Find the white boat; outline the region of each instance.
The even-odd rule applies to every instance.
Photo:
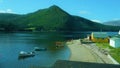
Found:
[[[48,48],[44,48],[34,47],[34,51],[46,51],[47,49]]]
[[[28,52],[22,51],[19,53],[19,57],[31,57],[35,56],[35,52]]]

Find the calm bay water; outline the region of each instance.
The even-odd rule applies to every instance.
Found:
[[[60,36],[58,33],[0,33],[0,68],[27,68],[35,66],[50,66],[57,60],[61,59],[68,60],[69,56],[70,56],[70,52],[68,48],[67,47],[66,45],[64,48],[56,49],[55,46],[55,42],[58,41],[65,41],[65,38]],[[37,47],[44,48],[44,47],[48,49],[47,51],[43,51],[37,52],[35,56],[33,57],[31,57],[21,60],[18,59],[19,52],[22,51],[30,52],[33,51],[34,47]]]
[[[31,33],[33,32],[22,32],[20,33],[0,33],[0,68],[28,68],[36,66],[40,66],[43,67],[50,66],[55,63],[56,60],[68,60],[70,56],[70,51],[68,47],[66,45],[65,47],[56,49],[55,46],[55,42],[58,41],[63,41],[61,42],[66,41],[72,39],[77,39],[87,37],[88,34],[90,34],[90,32],[77,32],[67,33],[69,32],[65,33],[61,32],[62,33],[48,32],[37,32]],[[29,57],[29,58],[19,60],[18,57],[20,51],[24,51],[29,52],[33,51],[34,46],[35,47],[46,48],[49,50],[45,51],[40,51],[35,53],[37,54],[33,57]]]

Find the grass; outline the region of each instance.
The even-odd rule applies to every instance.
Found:
[[[107,48],[111,50],[112,49],[116,49],[112,47],[108,44],[110,43],[96,43],[96,45],[100,48],[106,49]]]
[[[109,43],[96,43],[96,45],[100,48],[104,49],[108,49],[109,50],[109,54],[118,62],[120,63],[120,48],[114,48],[109,45]]]
[[[112,49],[110,52],[111,56],[117,61],[120,63],[120,48],[114,48],[116,49]]]

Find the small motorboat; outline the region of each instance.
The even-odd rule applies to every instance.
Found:
[[[35,56],[35,52],[26,52],[22,51],[19,53],[19,57],[31,57]]]
[[[34,47],[34,51],[46,51],[47,49],[48,48],[44,48]]]

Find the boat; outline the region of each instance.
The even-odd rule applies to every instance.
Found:
[[[31,57],[35,56],[35,52],[28,52],[22,51],[19,53],[19,57]]]
[[[64,47],[64,43],[62,42],[55,42],[56,46],[56,48],[63,47]]]
[[[44,48],[34,47],[34,51],[46,51],[47,49],[48,48]]]

